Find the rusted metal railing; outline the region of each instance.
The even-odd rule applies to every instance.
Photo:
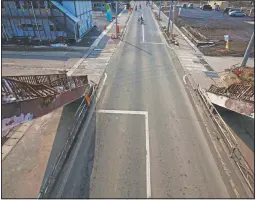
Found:
[[[209,86],[211,87],[206,91],[216,94],[226,96],[232,98],[241,99],[246,101],[250,101],[254,102],[254,87],[250,85],[238,84],[233,84],[228,87],[229,88],[223,87],[218,87],[214,85]]]
[[[74,88],[83,86],[88,83],[87,76],[81,76],[69,77],[65,74],[54,74],[52,75],[44,75],[22,76],[10,76],[2,77],[1,84],[2,82],[2,103],[9,103],[15,101],[19,101],[37,98],[44,97],[49,97]]]
[[[201,98],[209,112],[212,119],[214,121],[218,128],[222,138],[223,138],[228,149],[230,154],[229,155],[235,162],[237,166],[244,178],[251,192],[254,194],[254,173],[248,164],[245,158],[240,150],[238,143],[234,135],[220,115],[217,110],[211,102],[205,91],[198,86],[197,90]],[[227,90],[222,88],[218,88],[219,91],[224,91]],[[214,91],[218,89],[213,86],[212,89]],[[232,87],[230,92],[233,88],[235,92],[236,87]]]

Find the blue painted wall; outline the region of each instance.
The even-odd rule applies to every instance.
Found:
[[[62,5],[67,9],[74,15],[78,18],[80,19],[79,28],[79,37],[81,37],[92,28],[93,24],[92,21],[92,5],[91,1],[62,1]]]
[[[30,27],[25,29],[20,27],[20,24],[29,24],[27,25],[35,24],[33,17],[30,19],[24,19],[23,16],[33,16],[31,9],[25,9],[23,13],[20,8],[19,10],[16,4],[14,1],[6,0],[4,3],[4,10],[2,7],[2,15],[7,16],[11,16],[9,15],[20,17],[16,19],[8,18],[3,18],[2,22],[5,27],[5,31],[9,37],[18,36],[34,36],[39,40],[39,35],[37,29]],[[80,20],[79,25],[77,37],[80,38],[91,29],[93,25],[92,20],[92,5],[91,1],[84,0],[84,1],[78,0],[80,1],[70,1],[64,0],[60,2],[69,12],[75,16]],[[37,22],[40,28],[40,33],[41,39],[46,40],[50,39],[52,40],[59,36],[67,36],[68,33],[70,37],[70,32],[74,33],[74,22],[68,17],[66,17],[67,27],[67,32],[63,31],[50,31],[50,26],[57,22],[55,22],[45,18],[40,18],[40,16],[50,16],[53,14],[53,16],[65,16],[62,12],[56,9],[53,13],[49,12],[45,12],[44,6],[39,8],[34,8],[35,14],[36,14]],[[60,24],[64,25],[64,17],[56,17],[54,18],[60,22]],[[4,35],[2,32],[2,38]]]

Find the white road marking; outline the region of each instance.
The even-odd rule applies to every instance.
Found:
[[[99,113],[116,114],[121,114],[138,115],[144,115],[145,117],[145,125],[146,143],[146,188],[147,198],[151,198],[151,184],[150,167],[150,153],[149,136],[149,131],[148,116],[148,112],[146,111],[137,111],[119,110],[103,110],[101,109],[96,111]]]
[[[143,43],[145,41],[144,28],[144,24],[142,24],[142,29],[143,39]],[[142,13],[142,17],[143,19],[143,15]]]
[[[187,84],[186,79],[187,74],[183,76],[183,81],[185,85]]]
[[[103,113],[116,114],[124,114],[139,115],[146,115],[147,112],[143,111],[136,111],[120,110],[105,110],[101,109],[96,111],[99,113]]]
[[[71,159],[69,168],[67,170],[66,175],[63,180],[62,183],[62,184],[57,194],[57,198],[61,198],[62,195],[66,184],[70,175],[70,173],[74,165],[76,158],[81,147],[82,141],[83,141],[86,134],[84,134],[83,134],[81,138],[78,141],[77,148],[75,150],[73,157]],[[82,130],[86,130],[84,132],[86,133],[87,128],[88,128],[90,122],[96,106],[96,103],[92,104],[91,112],[88,113],[88,117],[85,123],[84,129]],[[96,100],[97,102],[100,97],[101,93],[104,86],[107,78],[107,74],[105,72],[104,76],[105,75],[102,85],[99,90],[98,94],[96,96]]]
[[[161,32],[159,25],[156,20],[155,17],[154,17],[151,9],[149,9],[151,13],[152,16],[150,17],[152,17],[155,24],[158,30],[158,32],[162,33]],[[162,40],[163,42],[164,40],[164,44],[170,49],[174,49],[170,46],[169,47],[168,41],[167,43],[165,36],[164,38],[163,34],[159,34]]]

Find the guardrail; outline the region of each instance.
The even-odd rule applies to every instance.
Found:
[[[59,175],[60,172],[65,163],[66,159],[68,156],[70,152],[72,146],[79,131],[81,127],[81,124],[85,116],[90,105],[91,104],[87,102],[85,98],[84,98],[81,103],[76,112],[74,116],[73,123],[68,127],[68,131],[70,131],[68,138],[62,149],[56,158],[55,163],[52,168],[50,172],[42,186],[37,198],[48,198],[48,196],[55,183],[56,180]],[[92,100],[96,97],[95,92],[96,90],[94,85],[90,89],[89,93],[90,95],[90,99]]]
[[[214,106],[209,99],[209,98],[204,90],[198,85],[197,91],[206,107],[208,110],[212,119],[217,126],[218,129],[228,149],[230,154],[229,156],[233,159],[241,173],[245,180],[251,192],[254,194],[254,173],[250,168],[247,162],[241,152],[238,146],[238,143],[232,132],[222,118]]]

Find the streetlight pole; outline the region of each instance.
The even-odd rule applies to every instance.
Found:
[[[160,21],[160,16],[162,4],[162,0],[160,0],[160,1],[159,14],[158,13],[159,19]]]
[[[117,2],[119,1],[116,1],[116,38],[118,34],[117,20],[118,14],[118,3]]]
[[[173,5],[172,16],[172,22],[171,26],[170,35],[171,39],[173,39],[173,35],[174,21],[175,9],[175,5]]]
[[[169,13],[168,25],[167,30],[169,33],[170,24],[170,20],[172,12],[173,2],[173,0],[171,0],[171,3]]]
[[[254,31],[247,47],[243,60],[242,59],[241,67],[245,67],[249,57],[251,51],[253,46],[254,38]]]

